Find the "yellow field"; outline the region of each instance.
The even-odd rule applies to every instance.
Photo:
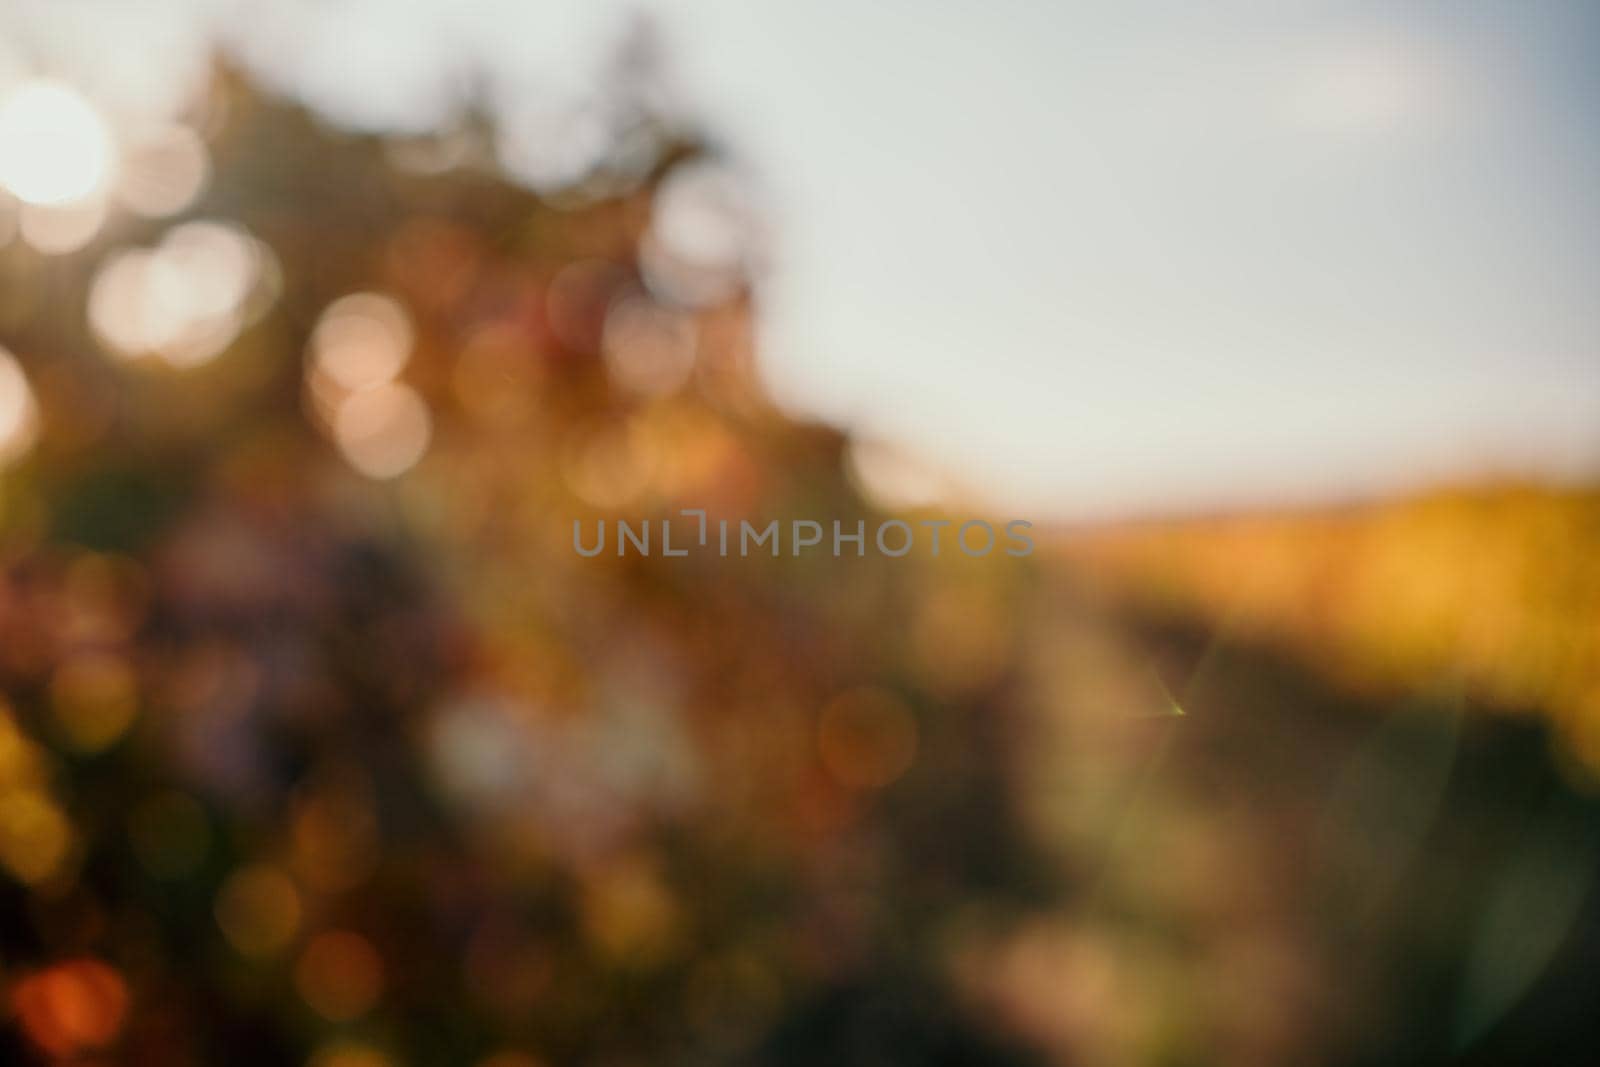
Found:
[[[1542,712],[1557,722],[1568,751],[1593,770],[1600,764],[1600,491],[1498,486],[1434,492],[1422,496],[1335,510],[1268,514],[1106,528],[1070,539],[1065,551],[1111,589],[1149,607],[1194,616],[1241,636],[1282,644],[1351,688],[1384,691],[1459,683],[1474,702],[1501,710]]]

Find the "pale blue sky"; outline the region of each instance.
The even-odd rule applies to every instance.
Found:
[[[259,10],[238,38],[279,77],[345,120],[377,125],[418,115],[465,57],[489,65],[534,103],[575,98],[628,10],[657,13],[686,105],[725,139],[762,189],[776,232],[764,323],[764,370],[785,404],[898,440],[955,469],[1002,505],[1037,515],[1077,516],[1337,497],[1494,470],[1572,475],[1600,468],[1600,6],[1582,0],[1326,4],[1305,2],[881,3],[666,0],[641,4],[301,2]],[[193,13],[229,9],[228,0],[122,4],[112,51],[159,65],[176,57]],[[63,9],[105,11],[104,5],[17,0],[23,21],[48,38]],[[84,17],[65,52],[96,49]],[[130,54],[127,35],[140,24],[157,45]]]

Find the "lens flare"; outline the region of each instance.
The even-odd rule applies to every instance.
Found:
[[[269,865],[259,864],[238,870],[224,883],[216,901],[215,917],[226,938],[243,955],[254,957],[270,957],[288,945],[298,931],[302,916],[302,904],[296,887],[286,874]]]
[[[230,345],[250,319],[270,266],[270,254],[263,244],[231,224],[201,220],[175,226],[155,249],[129,249],[112,254],[99,269],[91,290],[88,310],[91,325],[101,340],[115,352],[132,359],[156,354],[175,368],[191,368],[210,361]]]
[[[80,1053],[107,1045],[116,1038],[129,1016],[130,996],[126,981],[118,971],[100,960],[88,957],[66,961],[22,978],[11,990],[11,1006],[25,1033],[56,1060],[81,1062]]]
[[[36,251],[45,255],[65,255],[80,250],[92,242],[99,233],[107,218],[107,205],[104,198],[98,195],[61,203],[44,204],[22,203],[19,215],[19,230],[25,242]]]
[[[34,395],[20,365],[9,351],[0,346],[0,467],[26,453],[34,443],[38,424],[38,410]]]
[[[696,352],[696,336],[693,320],[686,315],[641,297],[627,297],[616,303],[608,312],[605,322],[602,349],[612,378],[625,389],[644,396],[666,395],[676,390],[686,382],[693,368]]]
[[[0,106],[0,182],[22,201],[37,205],[63,204],[88,197],[106,184],[116,161],[111,136],[103,119],[82,95],[67,86],[41,81],[21,85]]]
[[[313,373],[324,375],[343,390],[354,392],[388,383],[396,377],[410,358],[414,341],[413,327],[403,306],[393,298],[382,294],[362,292],[346,296],[329,306],[318,321],[312,337],[310,354]]]
[[[295,986],[310,1007],[324,1018],[334,1022],[350,1021],[366,1013],[377,1001],[382,992],[383,976],[382,960],[370,942],[358,934],[346,931],[330,931],[319,934],[311,940],[301,955],[295,969]]]
[[[417,463],[426,451],[431,435],[431,419],[427,406],[415,390],[401,383],[388,383],[352,395],[339,406],[334,422],[335,439],[346,460],[359,472],[374,479],[385,480],[399,476]]]
[[[127,147],[117,188],[117,198],[137,214],[155,218],[176,215],[190,206],[202,191],[210,173],[210,159],[203,140],[195,130],[180,124],[167,124],[144,132]]]

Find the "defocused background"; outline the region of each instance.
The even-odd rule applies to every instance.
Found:
[[[123,115],[168,115],[201,84],[216,39],[254,74],[347,128],[390,133],[453,127],[476,106],[500,122],[493,154],[517,180],[547,189],[572,180],[605,148],[594,92],[607,81],[621,27],[645,12],[671,60],[651,98],[664,112],[706,123],[739,181],[728,205],[780,239],[760,242],[762,372],[779,404],[905,444],[1005,505],[1039,515],[1093,517],[1363,495],[1495,472],[1588,478],[1600,454],[1600,391],[1593,292],[1599,291],[1600,71],[1593,60],[1600,15],[1587,0],[1429,2],[1402,5],[1141,0],[1128,4],[885,5],[611,0],[575,6],[508,0],[244,4],[229,0],[162,0],[127,4],[14,1],[0,69],[58,71]]]
[[[0,1060],[28,1063],[408,1065],[1590,1063],[1600,1032],[1591,999],[1600,951],[1600,315],[1600,10],[1587,3],[888,6],[671,4],[88,2],[9,2],[0,12]],[[1028,517],[1041,547],[1032,558],[578,558],[571,521],[660,519],[687,507],[735,520]]]

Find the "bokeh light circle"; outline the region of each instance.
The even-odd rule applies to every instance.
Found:
[[[86,99],[70,87],[46,81],[34,81],[16,88],[0,105],[0,182],[22,201],[37,205],[61,204],[84,199],[106,184],[114,167],[115,153],[111,135],[103,119]]]

